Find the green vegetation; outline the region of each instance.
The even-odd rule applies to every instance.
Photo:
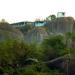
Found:
[[[7,39],[6,39],[2,41],[0,41],[0,75],[6,74],[9,75],[66,75],[67,73],[68,72],[69,74],[67,75],[71,75],[75,74],[74,69],[75,71],[75,57],[74,59],[75,55],[75,32],[69,32],[65,34],[61,35],[51,35],[47,37],[39,43],[34,42],[30,43],[26,43],[24,39],[24,42],[22,39],[21,41],[17,38],[18,36],[14,40],[13,38],[9,39],[8,31],[9,33],[12,32],[12,33],[15,32],[16,34],[13,36],[17,36],[15,35],[18,34],[15,28],[15,31],[11,26],[10,27],[8,23],[3,21],[4,22],[0,23],[0,30],[2,31],[2,30],[6,32],[4,32],[0,32],[0,33],[5,35],[6,36],[8,35]],[[24,32],[27,32],[33,28],[31,25],[28,25],[22,29],[26,31]],[[50,16],[53,17],[51,22],[56,21],[55,24],[56,24],[58,20],[59,23],[59,21],[54,15]],[[69,26],[69,24],[65,22],[66,27],[68,24]],[[73,22],[72,18],[67,18],[72,20],[72,24]],[[7,38],[3,36],[2,38]],[[40,28],[40,32],[41,34],[41,30]],[[63,18],[59,19],[62,20],[62,19]],[[67,68],[68,66],[68,70]],[[68,71],[69,70],[69,72]]]
[[[49,65],[42,63],[46,60],[48,61],[57,57],[62,56],[67,53],[65,51],[66,49],[65,44],[63,42],[63,37],[59,35],[58,36],[54,36],[50,37],[49,38],[44,40],[42,43],[43,44],[37,44],[31,43],[33,44],[28,44],[22,41],[14,40],[8,40],[0,42],[0,71],[4,73],[6,73],[10,75],[66,75],[62,72],[60,72],[60,69],[62,68],[55,70],[57,69],[52,70],[47,66]],[[35,59],[33,60],[27,60],[30,58]],[[37,62],[36,60],[37,58]]]
[[[43,49],[44,53],[43,51],[44,57],[45,60],[49,60],[54,58],[58,58],[57,57],[65,55],[67,53],[66,48],[66,44],[64,42],[64,37],[60,35],[56,36],[53,36],[48,38],[44,40],[42,46],[43,44]]]
[[[40,44],[37,44],[37,43],[31,43],[29,44],[29,43],[26,43],[22,41],[18,41],[18,40],[5,40],[0,42],[0,73],[7,73],[8,75],[66,75],[66,73],[65,72],[67,70],[65,69],[65,71],[63,71],[63,67],[66,68],[66,65],[65,64],[66,64],[66,61],[64,57],[64,60],[65,60],[64,62],[64,64],[62,63],[62,65],[64,65],[63,67],[57,62],[56,64],[54,64],[55,66],[52,67],[51,64],[54,65],[52,64],[53,62],[52,63],[49,63],[47,64],[45,62],[50,61],[50,60],[53,60],[63,56],[66,55],[68,53],[68,48],[70,51],[72,56],[70,57],[70,61],[71,63],[69,64],[72,69],[71,69],[71,72],[74,66],[73,65],[75,65],[75,63],[74,63],[74,58],[71,58],[71,57],[74,57],[75,55],[74,55],[75,53],[74,49],[75,49],[75,47],[68,47],[66,42],[65,42],[65,40],[67,41],[70,38],[72,40],[70,45],[73,46],[74,43],[74,38],[75,36],[74,36],[75,34],[74,33],[67,33],[67,34],[65,34],[66,35],[66,37],[63,36],[61,35],[49,36],[49,37],[47,37],[46,39],[44,39],[44,41],[41,43]],[[56,65],[58,66],[59,68],[56,67]],[[59,59],[58,61],[60,61]],[[71,36],[71,37],[68,36]],[[66,38],[68,38],[66,39]],[[63,60],[61,59],[63,61]],[[57,64],[58,64],[58,65]],[[51,66],[51,67],[50,66]],[[65,66],[65,67],[64,66]],[[53,69],[52,69],[53,68]]]

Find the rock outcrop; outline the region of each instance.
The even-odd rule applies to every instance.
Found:
[[[63,17],[59,18],[54,19],[56,20],[49,21],[47,22],[46,26],[49,33],[60,33],[71,32],[73,30],[74,20],[72,17]]]
[[[35,27],[35,28],[29,31],[28,32],[25,36],[26,41],[29,42],[35,42],[40,43],[40,42],[44,40],[42,39],[45,39],[48,35],[48,33],[47,33],[45,28],[41,27],[43,28],[39,27]]]
[[[22,40],[23,39],[23,35],[19,30],[12,27],[9,23],[5,22],[0,22],[0,41],[10,39],[17,39]]]

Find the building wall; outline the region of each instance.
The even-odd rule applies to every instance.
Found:
[[[58,12],[57,15],[58,18],[63,17],[65,17],[65,12]]]

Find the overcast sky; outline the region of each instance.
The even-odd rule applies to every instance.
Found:
[[[75,18],[75,1],[74,3],[75,0],[0,0],[0,21],[2,19],[6,19],[6,21],[8,21],[10,23],[22,21],[33,21],[37,18],[39,18],[43,19],[52,14],[55,14],[56,16],[57,12],[65,12],[66,14],[64,15],[69,16],[71,16]]]

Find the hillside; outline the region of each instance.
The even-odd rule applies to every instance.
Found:
[[[9,23],[5,22],[0,22],[0,40],[9,39],[23,39],[23,35],[22,34],[19,30],[12,27]]]
[[[26,33],[26,30],[22,30],[22,32],[24,35],[25,40],[28,42],[39,42],[44,41],[42,40],[48,37],[46,36],[56,35],[57,34],[61,34],[73,31],[75,30],[75,26],[74,22],[75,22],[73,18],[71,17],[60,17],[62,18],[57,18],[53,20],[48,21],[50,20],[46,21],[46,22],[45,26],[40,26],[36,27],[36,26],[31,28],[29,27]],[[32,26],[32,25],[31,24],[31,26]],[[24,27],[24,29],[25,29],[25,28]]]
[[[32,29],[33,30],[28,31],[26,35],[25,36],[26,41],[29,42],[40,42],[44,40],[42,39],[45,39],[48,35],[48,33],[47,33],[45,28],[41,27],[36,27]]]

